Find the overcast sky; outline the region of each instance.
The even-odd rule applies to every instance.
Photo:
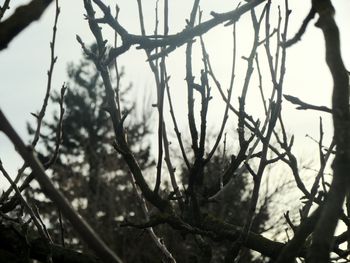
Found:
[[[0,106],[21,136],[28,142],[30,138],[26,131],[26,123],[34,119],[29,113],[39,111],[45,91],[47,78],[46,74],[49,64],[49,42],[51,38],[54,13],[54,5],[51,5],[40,20],[32,24],[14,40],[10,44],[8,48],[0,52]],[[301,42],[288,49],[287,72],[284,89],[284,93],[296,96],[314,104],[330,106],[330,99],[332,86],[329,72],[324,61],[324,45],[321,32],[311,23]],[[82,1],[60,0],[61,14],[59,19],[57,45],[56,52],[58,59],[54,73],[53,88],[57,90],[61,87],[62,83],[67,81],[66,70],[67,62],[77,62],[81,56],[81,49],[75,37],[78,33],[86,43],[91,43],[92,37],[87,24],[83,17],[84,11]],[[214,62],[215,69],[222,82],[228,85],[231,59],[225,59],[231,43],[230,29],[222,26],[205,36],[210,55]],[[132,82],[136,91],[154,90],[153,78],[148,68],[143,52],[132,48],[129,52],[120,57],[120,65],[125,66],[126,74],[125,82]],[[318,131],[319,114],[312,112],[299,112],[286,102],[282,112],[287,120],[287,129],[298,136],[298,151],[309,153],[310,149],[302,149],[307,139],[303,136],[307,133],[317,137]],[[178,90],[174,96],[176,110],[181,113],[185,89],[183,64],[184,52],[183,48],[176,51],[169,56],[169,72],[172,77],[170,85]],[[336,19],[341,31],[342,51],[346,66],[350,69],[350,20],[349,16],[350,6],[350,0],[333,0],[336,10]],[[183,0],[169,1],[170,9],[169,20],[171,34],[182,30],[189,15],[193,1]],[[136,0],[120,0],[120,23],[132,33],[139,34],[139,26]],[[12,146],[4,135],[0,133],[0,156],[6,168],[13,174],[16,170],[22,164]],[[309,9],[311,1],[289,0],[290,7],[293,11],[290,20],[289,37],[293,36]],[[238,1],[218,0],[201,0],[204,20],[210,18],[210,11],[223,12],[233,10],[237,5]],[[249,29],[250,25],[249,16],[242,18],[242,23],[238,23],[238,48],[241,55],[248,55],[249,49]],[[152,33],[154,26],[154,12],[155,0],[144,0],[145,16],[148,33]],[[217,112],[213,109],[209,125],[215,126],[216,115],[222,116],[222,111]],[[326,130],[330,137],[331,131],[331,119],[325,116]],[[242,60],[238,60],[238,73],[245,70],[246,63]],[[12,1],[12,10],[16,6],[29,1]],[[105,33],[112,42],[112,31],[107,29]],[[277,3],[281,3],[283,11],[283,1],[273,1],[276,10]],[[248,105],[250,112],[258,110]],[[200,56],[198,60],[197,65],[201,65]],[[107,1],[113,6],[115,1]],[[56,106],[50,106],[50,112]]]

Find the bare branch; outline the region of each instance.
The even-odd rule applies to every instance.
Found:
[[[26,5],[21,6],[16,9],[13,15],[4,21],[0,23],[0,50],[5,49],[12,40],[22,31],[30,24],[34,21],[38,20],[49,5],[54,0],[33,0]]]
[[[168,46],[169,51],[173,51],[177,47],[181,46],[192,40],[193,38],[204,34],[210,30],[218,25],[227,21],[237,21],[240,17],[240,16],[249,11],[256,6],[260,4],[266,0],[257,0],[251,1],[236,10],[231,11],[226,13],[216,14],[213,18],[198,25],[194,27],[190,26],[182,31],[176,34],[167,36],[159,36],[155,39],[145,36],[141,36],[129,34],[113,17],[110,12],[110,9],[100,0],[93,0],[99,7],[105,15],[105,19],[110,26],[117,32],[119,33],[123,40],[123,45],[127,46],[134,45],[138,45],[138,49],[154,49],[157,47],[164,47]],[[155,59],[159,57],[159,55],[153,55],[150,59]],[[111,61],[115,58],[110,57],[111,58],[107,61]],[[160,56],[164,56],[166,54],[160,54]],[[191,17],[196,13],[192,13]]]
[[[0,8],[0,20],[2,19],[5,13],[10,7],[9,8],[10,0],[5,0],[5,1],[1,7]]]
[[[295,109],[301,110],[305,110],[309,109],[314,110],[321,111],[329,113],[332,113],[332,110],[327,107],[323,106],[318,106],[314,105],[304,102],[298,98],[290,95],[284,95],[284,98],[288,101],[296,105],[300,105]]]
[[[329,262],[330,253],[332,244],[332,239],[338,220],[342,212],[342,208],[346,192],[349,188],[348,172],[350,169],[350,123],[349,100],[349,76],[345,67],[341,56],[340,45],[339,30],[334,19],[334,15],[335,11],[330,0],[318,1],[313,0],[312,4],[319,16],[319,18],[316,24],[322,31],[324,35],[326,50],[326,61],[333,78],[333,90],[332,105],[334,132],[334,138],[336,146],[336,155],[333,164],[333,180],[323,210],[319,219],[313,236],[313,240],[310,251],[310,262]]]
[[[14,145],[19,153],[32,169],[42,189],[45,193],[57,206],[62,212],[82,238],[96,253],[100,257],[107,262],[122,262],[105,244],[83,218],[80,217],[74,210],[59,190],[56,189],[49,178],[46,174],[43,167],[33,153],[32,149],[26,146],[11,125],[1,110],[0,111],[0,130],[5,133]]]
[[[316,10],[312,7],[309,12],[307,16],[305,18],[300,28],[293,38],[281,44],[286,48],[291,46],[300,41],[303,34],[304,34],[309,23],[314,17],[316,13]]]

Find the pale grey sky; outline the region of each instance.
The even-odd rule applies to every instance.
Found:
[[[35,22],[10,43],[9,47],[0,53],[0,76],[1,80],[0,93],[0,106],[16,129],[25,140],[30,141],[26,129],[26,121],[34,121],[29,112],[35,112],[40,109],[46,86],[46,73],[49,63],[49,43],[51,39],[54,10],[53,4],[45,13],[39,22]],[[324,45],[321,32],[311,23],[301,42],[288,49],[287,70],[284,93],[297,96],[311,103],[329,106],[332,86],[329,72],[324,61]],[[79,34],[87,44],[93,40],[83,16],[84,12],[82,1],[60,0],[61,12],[58,27],[58,33],[56,53],[58,57],[53,79],[53,88],[58,90],[67,79],[66,74],[66,63],[73,61],[77,62],[81,55],[81,50],[74,35]],[[230,59],[225,59],[230,49],[230,30],[222,26],[205,36],[209,52],[214,64],[214,68],[223,83],[228,84],[231,65]],[[296,111],[290,104],[285,103],[283,113],[286,118],[287,130],[297,135],[298,151],[310,153],[310,147],[303,147],[307,139],[303,136],[307,133],[318,137],[318,113]],[[120,57],[120,64],[126,67],[126,82],[133,81],[135,89],[154,89],[153,78],[146,63],[144,53],[133,48],[129,52]],[[174,96],[175,107],[182,116],[187,116],[181,113],[185,91],[184,80],[185,74],[183,69],[184,49],[180,48],[169,56],[168,70],[171,76],[171,87],[177,90]],[[333,0],[336,10],[336,18],[341,31],[343,57],[348,68],[350,68],[350,43],[349,18],[350,0]],[[169,1],[170,7],[170,29],[172,33],[182,30],[190,12],[192,1],[185,0]],[[136,0],[120,0],[120,21],[131,33],[139,34],[139,27]],[[22,163],[16,154],[12,146],[4,136],[0,133],[0,156],[6,168],[13,174]],[[292,13],[290,20],[289,37],[293,36],[309,9],[311,1],[289,0]],[[211,11],[221,12],[231,10],[236,7],[239,1],[217,0],[201,0],[201,7],[204,12],[204,19],[208,19]],[[251,45],[244,45],[249,37],[249,16],[242,18],[242,23],[237,23],[239,55],[247,55]],[[145,16],[148,33],[152,33],[154,25],[154,12],[155,0],[144,0]],[[210,125],[215,126],[216,120],[221,119],[223,106],[215,106],[215,110],[211,111]],[[246,62],[238,59],[238,73],[245,70]],[[326,117],[326,132],[331,133],[331,119]],[[112,42],[112,31],[107,28],[106,33]],[[272,1],[275,6],[280,3],[283,9],[283,0]],[[253,113],[260,110],[248,105],[248,109]],[[12,1],[14,7],[27,1]],[[117,1],[110,0],[104,2],[113,3]],[[49,111],[58,106],[50,106]],[[197,66],[201,63],[199,56]]]

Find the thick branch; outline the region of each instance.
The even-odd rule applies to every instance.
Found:
[[[333,77],[333,89],[332,106],[334,130],[334,139],[337,147],[335,159],[333,163],[333,171],[334,169],[333,179],[322,214],[318,222],[313,236],[314,238],[310,251],[310,262],[329,262],[330,253],[332,245],[333,236],[337,223],[342,211],[342,207],[347,189],[349,189],[350,152],[350,123],[349,100],[349,77],[342,60],[340,48],[340,40],[339,31],[334,18],[334,9],[330,0],[312,0],[313,7],[319,15],[319,19],[315,26],[320,27],[323,32],[326,46],[326,61]]]
[[[30,24],[34,21],[39,19],[43,13],[49,5],[53,0],[32,0],[29,4],[18,7],[12,16],[0,23],[0,50],[6,48],[9,43],[22,31]]]

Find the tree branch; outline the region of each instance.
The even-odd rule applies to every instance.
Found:
[[[122,262],[106,245],[99,237],[85,220],[78,215],[71,206],[69,202],[65,198],[60,191],[55,188],[48,176],[47,176],[41,163],[35,156],[32,149],[27,147],[8,121],[2,111],[0,109],[0,130],[4,132],[14,145],[18,152],[31,168],[43,191],[57,206],[62,212],[82,238],[96,253],[100,257],[107,262]]]
[[[315,263],[324,263],[329,262],[330,253],[332,246],[333,235],[339,218],[342,212],[342,208],[346,192],[349,188],[350,153],[350,123],[349,100],[349,77],[341,56],[339,30],[334,19],[334,15],[335,11],[330,0],[313,0],[312,4],[319,16],[316,26],[322,30],[324,35],[326,50],[326,61],[333,78],[333,88],[332,105],[334,132],[334,138],[336,145],[336,155],[333,164],[333,180],[320,218],[316,226],[310,251],[310,262]]]
[[[15,11],[14,14],[4,21],[0,23],[0,50],[5,49],[12,40],[31,23],[36,20],[38,20],[46,9],[53,0],[32,0],[29,4],[18,7]]]

